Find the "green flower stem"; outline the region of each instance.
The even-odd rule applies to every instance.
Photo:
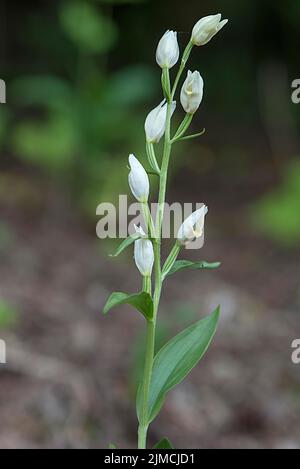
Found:
[[[171,132],[172,102],[181,76],[190,53],[193,46],[191,41],[185,49],[180,67],[170,96],[167,102],[167,112],[163,154],[160,175],[160,179],[158,201],[158,207],[156,217],[156,235],[153,241],[154,255],[154,268],[155,286],[153,298],[153,317],[152,321],[147,321],[147,332],[146,351],[144,371],[142,386],[142,406],[139,429],[138,430],[138,449],[146,449],[147,433],[149,425],[148,418],[148,403],[155,348],[156,323],[163,281],[161,265],[161,240],[162,228],[167,181],[168,169],[172,145],[171,136]],[[169,79],[169,71],[166,69],[167,76],[163,77],[167,82]]]
[[[147,330],[146,351],[143,382],[142,385],[143,386],[142,393],[143,402],[146,403],[142,408],[141,421],[138,431],[138,449],[146,449],[146,444],[147,432],[149,424],[148,423],[148,403],[150,384],[152,372],[153,364],[155,341],[155,325],[153,321],[147,321]]]
[[[171,94],[171,101],[172,101],[175,95],[176,90],[179,83],[179,81],[184,70],[186,65],[186,63],[190,55],[191,51],[193,47],[193,43],[190,41],[187,45],[184,51],[182,58],[180,67],[176,77],[174,83]]]
[[[156,228],[156,239],[154,239],[154,250],[155,288],[153,301],[154,305],[153,321],[147,321],[147,331],[146,354],[143,381],[143,391],[141,420],[138,432],[138,448],[142,449],[146,448],[146,443],[148,427],[148,399],[153,365],[155,344],[156,321],[162,286],[161,263],[161,251],[160,249],[162,224],[166,189],[168,165],[171,150],[170,133],[171,109],[171,104],[169,101],[168,105],[164,148],[160,178],[160,183],[158,205]]]
[[[148,403],[150,384],[152,372],[154,355],[155,341],[155,324],[153,320],[147,320],[147,329],[146,350],[143,381],[142,384],[142,394],[143,404],[141,416],[141,420],[138,431],[138,448],[142,449],[146,448],[146,442],[148,426]],[[143,277],[143,290],[151,295],[151,276]]]

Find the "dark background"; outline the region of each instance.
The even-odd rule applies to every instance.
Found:
[[[177,447],[266,448],[299,447],[300,367],[291,363],[291,342],[300,336],[299,304],[300,178],[299,140],[300,108],[291,102],[292,80],[299,78],[300,4],[297,0],[283,2],[261,1],[120,1],[65,0],[57,1],[0,2],[0,78],[6,80],[7,104],[0,104],[0,336],[7,342],[7,365],[0,365],[0,447],[27,447],[107,447],[111,441],[121,448],[136,446],[135,388],[143,351],[143,322],[133,311],[125,307],[104,318],[100,311],[110,291],[135,291],[140,283],[130,250],[115,261],[107,256],[115,247],[114,241],[96,239],[96,206],[103,201],[117,202],[118,193],[128,194],[126,158],[131,151],[145,162],[143,125],[147,113],[161,100],[160,71],[154,60],[157,43],[167,28],[177,30],[182,51],[194,23],[202,16],[219,12],[230,22],[208,45],[193,50],[189,68],[199,70],[205,81],[205,97],[191,127],[196,132],[206,127],[206,134],[198,140],[179,145],[174,153],[167,200],[206,203],[209,207],[206,226],[206,243],[201,251],[187,251],[185,258],[223,262],[219,271],[179,274],[167,283],[162,300],[158,344],[163,343],[178,330],[210,312],[219,302],[222,307],[222,320],[212,347],[190,377],[170,394],[162,412],[149,431],[149,444],[167,435]],[[176,123],[182,117],[179,105]]]

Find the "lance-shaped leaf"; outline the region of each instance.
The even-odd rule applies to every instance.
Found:
[[[153,446],[153,449],[172,449],[174,448],[170,441],[166,438],[162,438],[158,443]]]
[[[205,261],[196,262],[185,260],[179,260],[174,263],[172,267],[169,271],[166,276],[169,276],[179,271],[186,269],[194,270],[201,269],[213,269],[217,268],[222,264],[219,262],[209,263]]]
[[[202,357],[206,351],[215,333],[219,316],[219,306],[212,314],[184,330],[169,341],[157,354],[154,361],[149,394],[148,407],[148,424],[152,421],[160,411],[166,396],[168,392],[183,380]],[[139,420],[141,415],[142,399],[141,386],[137,395],[137,412]]]
[[[128,294],[121,292],[113,292],[108,299],[103,309],[103,313],[106,314],[113,308],[117,306],[125,304],[129,304],[142,313],[147,320],[152,320],[153,316],[153,302],[151,297],[147,292],[142,291],[142,292],[135,294],[128,295]]]
[[[201,136],[205,133],[206,129],[204,129],[200,132],[195,134],[179,137],[181,138],[176,138],[175,141],[179,141],[190,140]]]
[[[125,249],[129,246],[135,241],[141,237],[139,233],[133,233],[133,234],[129,236],[124,240],[122,242],[119,246],[114,254],[110,255],[111,257],[115,257],[117,256]]]

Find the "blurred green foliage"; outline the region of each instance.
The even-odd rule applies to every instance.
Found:
[[[130,65],[113,72],[107,67],[108,55],[118,44],[118,29],[108,10],[103,10],[101,2],[82,0],[71,1],[63,0],[57,3],[57,19],[51,26],[52,30],[47,39],[43,33],[42,43],[34,41],[39,29],[38,20],[38,11],[28,30],[29,40],[32,36],[32,48],[57,57],[54,65],[60,69],[51,74],[50,66],[45,74],[31,74],[20,76],[11,82],[10,89],[14,104],[21,117],[14,120],[10,140],[11,147],[16,155],[26,163],[41,168],[45,173],[54,175],[54,179],[68,184],[72,195],[86,212],[93,214],[98,203],[104,199],[112,199],[117,184],[121,192],[127,190],[126,178],[120,167],[126,168],[126,157],[130,150],[140,152],[144,151],[142,124],[144,117],[140,110],[144,103],[152,100],[156,89],[156,79],[151,69],[142,64]],[[0,138],[6,122],[5,115],[0,115]],[[59,51],[68,51],[68,57],[64,57],[60,67]],[[66,62],[69,66],[66,75]],[[55,40],[53,31],[57,32]]]
[[[272,239],[284,247],[294,247],[299,245],[300,237],[300,211],[299,207],[300,201],[300,160],[298,159],[290,163],[285,172],[282,183],[280,186],[269,193],[256,203],[252,210],[252,220],[255,227]]]
[[[117,38],[117,28],[110,18],[100,14],[96,7],[92,4],[83,0],[79,0],[77,1],[62,3],[59,14],[62,27],[65,32],[69,37],[81,50],[85,50],[89,53],[99,53],[106,52],[114,46]]]
[[[16,323],[18,319],[18,315],[16,310],[8,303],[4,300],[0,298],[0,328],[9,328],[15,326]]]
[[[177,30],[181,50],[187,42],[192,25],[201,16],[219,11],[230,20],[229,26],[208,46],[192,52],[189,67],[200,71],[205,81],[205,92],[202,105],[192,124],[192,131],[198,131],[206,126],[207,132],[202,140],[185,147],[183,155],[180,144],[175,150],[181,157],[174,156],[171,170],[173,174],[183,165],[201,180],[222,179],[225,191],[240,180],[250,184],[248,175],[263,162],[264,171],[272,167],[272,150],[266,152],[270,132],[279,132],[267,128],[262,112],[261,72],[266,64],[278,63],[290,80],[297,78],[300,9],[298,0],[287,0],[285,4],[271,1],[203,0],[200,5],[196,0],[191,0],[187,6],[178,1],[167,0],[159,3],[154,0],[58,0],[54,2],[21,2],[16,17],[13,2],[6,2],[6,15],[2,21],[7,25],[7,60],[4,67],[9,84],[7,105],[0,107],[0,146],[5,164],[12,153],[26,169],[38,168],[50,184],[57,184],[70,193],[72,201],[94,217],[96,204],[104,200],[116,201],[117,193],[128,193],[126,173],[126,156],[132,151],[143,160],[145,156],[143,126],[145,115],[161,98],[159,70],[154,61],[155,47],[163,31],[168,28]],[[286,176],[283,185],[259,201],[254,223],[262,232],[287,245],[297,242],[298,216],[295,212],[297,184],[291,176]],[[287,111],[293,122],[300,126],[299,107],[291,104]],[[280,122],[280,113],[276,112],[278,102],[272,94],[270,101],[271,113],[279,115],[276,123]],[[290,90],[286,81],[282,96],[290,103]],[[282,207],[283,218],[279,220],[277,204]],[[4,28],[0,29],[3,48],[5,44]],[[178,111],[176,119],[181,117]]]

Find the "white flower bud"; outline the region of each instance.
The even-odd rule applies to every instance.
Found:
[[[204,227],[205,215],[207,214],[208,210],[207,206],[203,205],[202,207],[194,212],[183,222],[178,231],[177,238],[179,242],[183,245],[185,245],[194,240],[202,236],[203,235]]]
[[[177,32],[171,31],[168,30],[163,36],[160,40],[157,48],[156,55],[156,60],[158,64],[161,68],[166,68],[170,69],[176,64],[179,58],[179,48],[177,38]]]
[[[149,276],[151,275],[154,262],[154,254],[152,242],[149,239],[141,238],[136,240],[134,244],[134,255],[135,263],[142,276]]]
[[[129,183],[132,193],[136,199],[140,202],[145,202],[148,200],[149,192],[149,179],[147,174],[145,170],[141,164],[132,153],[129,157],[129,163],[131,171],[130,172],[128,178]]]
[[[197,71],[192,72],[188,71],[187,77],[182,87],[181,91],[181,95],[180,97],[182,106],[186,113],[193,114],[196,112],[201,103],[203,96],[203,80],[199,72]]]
[[[149,143],[158,143],[164,134],[165,132],[167,112],[167,104],[164,99],[158,106],[149,113],[145,121],[145,128],[146,138]],[[171,113],[173,114],[175,110],[176,106],[176,102],[173,100],[172,105]]]
[[[195,25],[192,32],[191,40],[194,45],[199,46],[204,45],[210,41],[215,34],[220,31],[223,27],[228,21],[228,19],[221,20],[221,14],[217,14],[215,15],[211,15],[201,18]]]

